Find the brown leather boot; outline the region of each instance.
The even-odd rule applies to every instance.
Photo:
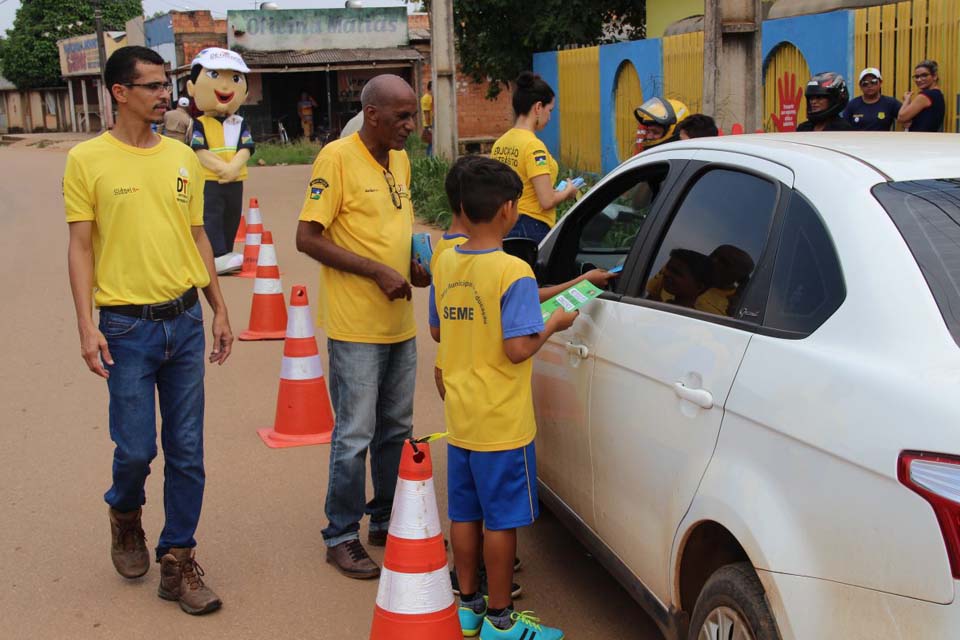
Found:
[[[141,525],[141,517],[142,509],[125,513],[121,513],[110,507],[109,514],[112,541],[111,546],[111,558],[115,568],[120,575],[129,579],[139,578],[148,572],[150,564],[150,558],[145,543],[145,535]]]
[[[326,553],[326,561],[334,565],[345,576],[357,579],[370,579],[377,578],[380,574],[380,568],[369,556],[358,539],[351,539],[332,547],[328,547]]]
[[[204,573],[201,567],[196,563],[193,548],[172,548],[161,559],[161,577],[158,595],[165,600],[178,601],[182,610],[192,615],[202,615],[219,609],[222,603],[219,597],[201,580]]]

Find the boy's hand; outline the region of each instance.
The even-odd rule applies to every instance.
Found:
[[[593,269],[584,274],[584,279],[588,280],[590,283],[599,288],[605,288],[609,283],[612,280],[619,276],[619,273],[612,273],[609,271],[601,269]]]
[[[579,314],[579,311],[568,312],[563,309],[557,308],[551,315],[548,320],[548,324],[552,324],[553,332],[563,331],[571,327]]]

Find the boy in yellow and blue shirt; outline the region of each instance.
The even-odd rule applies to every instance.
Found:
[[[445,414],[448,433],[448,502],[452,544],[461,593],[460,619],[465,637],[480,635],[481,640],[517,640],[535,630],[538,640],[561,640],[563,632],[540,625],[536,617],[513,611],[511,595],[517,527],[531,525],[538,515],[534,437],[536,430],[531,389],[532,357],[553,333],[571,327],[577,314],[558,310],[544,323],[541,316],[537,283],[528,264],[502,251],[502,239],[515,224],[522,183],[510,167],[489,159],[480,159],[462,167],[459,180],[463,220],[469,240],[438,255],[430,301],[430,333],[440,344],[440,362],[445,390]],[[482,556],[485,560],[489,590],[489,602],[480,595],[478,570]]]

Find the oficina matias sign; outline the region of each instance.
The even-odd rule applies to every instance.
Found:
[[[384,8],[232,11],[228,11],[228,46],[254,51],[374,48],[386,48],[408,45],[407,9],[403,7],[386,7]]]

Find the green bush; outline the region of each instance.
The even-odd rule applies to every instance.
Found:
[[[426,145],[415,135],[408,138],[406,147],[411,161],[411,195],[416,215],[423,221],[445,229],[449,226],[451,215],[444,188],[444,181],[451,164],[442,158],[426,156]]]
[[[283,164],[295,165],[312,164],[321,148],[319,143],[300,140],[287,145],[276,143],[258,143],[254,154],[248,162],[248,166],[255,166],[262,165],[273,166]]]

